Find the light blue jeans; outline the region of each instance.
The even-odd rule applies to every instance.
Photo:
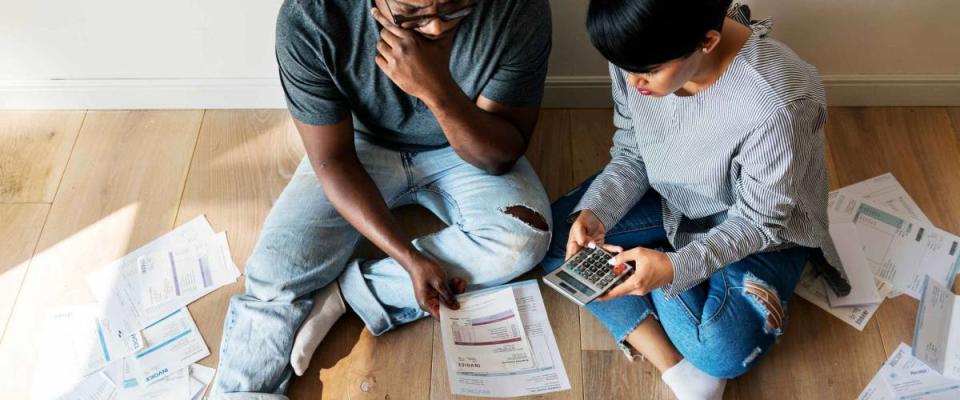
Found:
[[[763,286],[775,295],[769,300],[779,303],[780,310],[785,316],[788,303],[799,280],[808,258],[815,249],[796,247],[782,250],[753,254],[722,269],[697,286],[669,299],[658,289],[645,296],[626,295],[607,302],[592,301],[586,307],[610,332],[626,353],[632,356],[632,351],[623,341],[646,318],[657,318],[671,342],[684,357],[704,372],[717,377],[732,378],[745,373],[774,345],[782,331],[784,318],[780,318],[780,326],[771,326],[766,322],[770,311],[756,296],[745,289],[747,282]],[[639,246],[672,250],[663,226],[660,195],[651,189],[615,226],[608,229],[604,241],[627,249]],[[553,204],[554,226],[554,240],[541,266],[548,272],[562,265],[571,222],[568,217],[592,182],[592,178]]]
[[[338,279],[344,298],[375,336],[429,315],[418,306],[408,273],[392,258],[376,260],[349,260],[360,236],[327,199],[309,161],[305,158],[267,217],[255,249],[245,265],[246,292],[231,299],[225,322],[213,398],[283,399],[292,376],[289,360],[295,333],[313,306],[312,295],[319,289]],[[415,153],[393,151],[357,138],[356,153],[390,208],[418,203],[436,214],[449,227],[413,241],[415,247],[444,266],[449,277],[462,277],[471,289],[502,284],[532,269],[546,253],[551,238],[549,230],[543,230],[506,212],[518,206],[537,213],[548,226],[552,222],[549,200],[534,170],[526,159],[520,159],[510,173],[495,177],[463,161],[450,147]]]

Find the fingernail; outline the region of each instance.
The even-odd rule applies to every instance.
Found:
[[[593,242],[589,242],[587,247],[591,249],[595,249],[597,247],[595,243]]]
[[[608,259],[607,264],[612,266],[616,266],[618,264],[616,261],[616,257],[610,257],[612,258]]]

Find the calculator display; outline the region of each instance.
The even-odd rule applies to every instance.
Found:
[[[557,272],[557,277],[561,279],[566,283],[575,288],[581,292],[591,297],[595,292],[587,286],[563,271]]]

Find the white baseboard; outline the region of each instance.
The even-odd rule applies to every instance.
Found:
[[[213,109],[286,108],[279,80],[270,78],[238,78],[234,79],[134,79],[112,80],[42,80],[0,81],[0,109]],[[835,106],[960,106],[960,74],[914,75],[826,75],[822,77],[828,96],[829,104]],[[608,76],[553,76],[547,78],[544,108],[596,108],[612,106],[609,86],[610,82]]]

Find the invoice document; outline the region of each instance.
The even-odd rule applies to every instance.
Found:
[[[449,345],[447,354],[454,362],[447,367],[459,372],[476,373],[501,373],[518,371],[532,368],[533,364],[531,353],[512,289],[503,287],[502,289],[464,297],[458,310],[449,309],[445,307],[441,309],[442,335],[450,340],[443,342]]]
[[[859,396],[857,400],[955,400],[960,397],[960,381],[954,380],[944,377],[916,358],[911,355],[911,349],[908,345],[901,343]]]
[[[468,310],[465,314],[451,314],[449,309],[441,308],[441,336],[450,385],[452,394],[491,397],[510,397],[540,394],[571,389],[570,385],[550,323],[538,284],[536,279],[460,294],[461,311]],[[514,302],[527,343],[530,361],[499,365],[481,362],[477,365],[459,365],[477,354],[465,357],[461,356],[462,347],[455,342],[491,342],[493,338],[516,341],[520,333],[512,331],[519,326],[511,322],[501,324],[497,332],[478,332],[473,326],[466,328],[466,318],[473,324],[495,320],[508,321],[513,320],[504,312],[513,308],[501,303],[509,299]],[[516,348],[506,348],[507,356],[492,354],[482,357],[489,360],[518,360],[522,357]],[[477,299],[486,305],[478,308],[474,305]],[[501,301],[492,301],[488,297],[495,294]],[[489,350],[501,349],[497,347],[485,347]],[[457,319],[448,318],[452,315],[456,315]]]
[[[924,277],[928,275],[945,285],[951,282],[960,268],[960,237],[945,231],[925,222],[913,219],[908,216],[884,210],[860,198],[841,193],[831,196],[829,205],[840,222],[851,222],[855,224],[867,258],[875,275],[912,297],[919,299]]]
[[[929,223],[931,222],[921,209],[895,177],[890,172],[882,175],[853,184],[831,192],[831,196],[841,193],[850,196],[862,198],[882,209],[896,213],[907,215],[914,219]],[[830,214],[831,223],[837,220],[837,216],[831,209]]]
[[[948,378],[960,380],[960,297],[952,292],[946,286],[926,276],[916,320],[913,345],[913,355],[935,369],[938,372]]]
[[[210,353],[187,308],[182,308],[145,327],[141,332],[145,343],[145,348],[133,356],[133,369],[139,386],[148,385],[169,375],[186,369],[195,362],[207,357]]]

